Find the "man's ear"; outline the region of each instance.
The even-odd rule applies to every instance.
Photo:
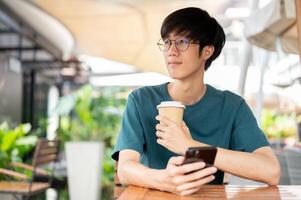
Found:
[[[205,46],[202,50],[202,55],[204,58],[206,60],[210,58],[214,52],[214,46],[212,45],[209,45]]]

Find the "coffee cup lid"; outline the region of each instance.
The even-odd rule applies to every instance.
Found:
[[[165,101],[161,102],[158,106],[157,104],[157,109],[163,107],[177,107],[186,109],[185,108],[185,104],[184,106],[181,102],[175,101]]]

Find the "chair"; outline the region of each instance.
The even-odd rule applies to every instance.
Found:
[[[114,183],[114,199],[118,199],[122,192],[124,191],[125,187],[120,183],[117,172],[118,166],[118,162],[115,162],[115,168]]]
[[[294,185],[298,185],[301,184],[301,148],[295,147],[289,147],[284,150],[287,161],[288,170],[290,179],[290,183]]]
[[[22,169],[31,171],[33,176],[29,177],[23,173],[18,172],[8,169],[0,168],[0,173],[8,177],[12,177],[19,180],[0,181],[0,193],[4,193],[11,194],[17,199],[24,197],[27,199],[31,196],[39,193],[44,191],[50,187],[52,180],[54,168],[55,167],[54,162],[58,161],[59,147],[59,143],[57,139],[52,141],[45,139],[40,139],[37,144],[35,149],[34,156],[32,163],[32,165],[28,165],[23,163],[11,163],[10,166],[13,167],[17,167]],[[40,182],[42,181],[36,182],[35,178],[43,176],[48,182]],[[49,172],[41,168],[41,166],[46,164],[52,167]]]

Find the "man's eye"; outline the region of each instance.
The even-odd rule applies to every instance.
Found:
[[[170,41],[169,40],[165,40],[162,42],[166,45],[170,44]]]
[[[179,39],[178,42],[180,44],[188,44],[190,42],[186,39]]]

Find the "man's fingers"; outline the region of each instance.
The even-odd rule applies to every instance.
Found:
[[[164,116],[160,115],[157,115],[156,118],[159,122],[160,120],[160,123],[165,125],[168,126],[177,125],[177,123]]]
[[[206,164],[204,163],[206,162],[201,162],[201,161],[199,162],[192,163],[188,164],[185,164],[178,168],[179,173],[184,174],[186,174],[193,171],[199,170],[204,168]]]
[[[197,188],[210,182],[214,180],[215,178],[215,176],[214,175],[210,175],[206,177],[203,177],[203,178],[190,182],[186,182],[176,187],[177,191],[181,192],[192,189],[193,188]]]
[[[203,168],[194,170],[192,171],[196,171],[188,174],[187,174],[184,176],[179,176],[174,178],[173,182],[178,185],[183,184],[189,182],[191,182],[202,179],[205,177],[207,177],[215,173],[218,170],[214,167],[210,167],[208,168]]]
[[[157,124],[156,126],[156,130],[158,131],[167,132],[169,131],[171,126],[169,126],[161,124]]]
[[[158,145],[159,143],[160,145],[165,147],[165,142],[162,138],[158,138],[157,141]]]
[[[180,192],[179,195],[184,196],[190,195],[196,192],[201,188],[199,187],[195,188],[189,190],[185,190]]]
[[[193,181],[199,179],[203,179],[201,178],[209,176],[211,175],[215,173],[216,173],[217,169],[218,168],[212,167],[209,167],[205,168],[201,170],[191,173],[192,174],[187,174],[183,179],[184,182],[188,182]]]
[[[164,135],[165,134],[161,131],[156,131],[156,136],[160,139],[162,139]]]
[[[202,179],[202,178],[210,176],[216,173],[217,172],[217,168],[213,167],[208,167],[202,170],[197,171],[185,177],[187,183],[188,182],[196,180],[201,179]]]
[[[174,184],[179,184],[184,183],[184,180],[182,180],[186,177],[184,175],[190,172],[196,171],[204,168],[205,167],[205,163],[203,162],[195,162],[197,163],[186,164],[182,166],[177,166],[179,167],[174,168],[171,170],[171,174],[175,176],[175,175],[179,175],[180,176],[176,176],[173,180]],[[180,165],[183,163],[177,162],[179,163],[175,165]]]
[[[184,157],[182,156],[178,156],[174,157],[171,157],[168,162],[168,164],[177,165],[181,165],[183,162],[184,161]]]

